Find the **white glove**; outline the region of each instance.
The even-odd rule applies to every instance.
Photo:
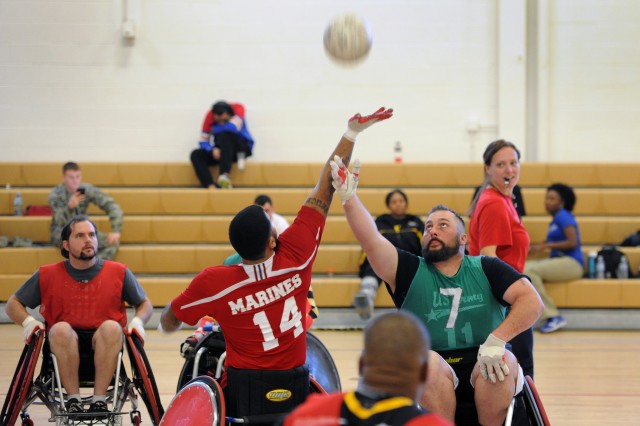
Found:
[[[492,383],[496,383],[496,375],[499,381],[504,381],[504,377],[509,374],[509,369],[505,362],[505,347],[506,343],[492,334],[490,334],[484,344],[480,345],[477,357],[481,375],[485,380],[490,379]]]
[[[360,162],[357,158],[354,162],[353,172],[350,172],[343,163],[341,158],[336,155],[330,163],[332,178],[332,185],[338,194],[341,200],[343,205],[355,194],[359,178],[360,166]]]
[[[145,334],[144,323],[142,319],[136,316],[130,321],[130,322],[127,327],[128,331],[133,334],[133,330],[136,330],[139,336],[144,342],[145,338]]]
[[[392,117],[394,109],[382,107],[372,114],[363,117],[359,112],[349,119],[348,124],[348,128],[343,136],[354,143],[358,134],[375,123]]]
[[[29,315],[22,323],[23,329],[24,340],[27,345],[30,341],[32,335],[36,328],[41,328],[39,329],[44,330],[45,328],[44,324],[33,317]]]

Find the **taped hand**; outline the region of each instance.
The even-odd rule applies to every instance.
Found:
[[[44,330],[45,328],[44,324],[33,317],[29,315],[22,323],[24,340],[26,344],[29,344],[32,335],[37,328]]]
[[[354,143],[358,134],[375,123],[385,120],[393,116],[393,109],[382,107],[372,114],[363,117],[359,112],[348,120],[348,129],[343,136]]]
[[[145,339],[145,335],[144,322],[137,316],[132,319],[127,327],[128,331],[133,334],[133,330],[136,330],[140,338],[144,341]]]
[[[496,376],[499,381],[504,381],[505,376],[509,374],[509,369],[505,362],[505,347],[506,343],[492,334],[490,334],[484,344],[480,345],[477,357],[481,375],[485,380],[490,379],[492,383],[496,383]]]
[[[339,196],[343,205],[355,194],[359,178],[360,166],[360,161],[356,158],[353,168],[353,172],[350,172],[344,164],[339,156],[334,156],[334,159],[330,162],[332,179],[332,185]]]

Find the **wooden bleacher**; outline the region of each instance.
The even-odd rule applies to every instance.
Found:
[[[192,277],[206,266],[219,264],[233,251],[227,241],[228,224],[235,213],[250,203],[259,193],[268,193],[274,201],[278,212],[291,220],[317,179],[322,164],[285,164],[249,162],[244,172],[233,170],[234,191],[213,191],[200,189],[189,163],[82,163],[84,181],[97,185],[116,199],[126,214],[118,260],[127,264],[138,277],[156,306],[162,306],[186,286]],[[606,244],[615,244],[640,228],[640,175],[637,164],[617,164],[523,163],[520,182],[528,215],[523,220],[534,242],[544,240],[550,219],[544,210],[545,187],[557,181],[574,185],[578,199],[575,211],[580,227],[585,254]],[[11,217],[14,193],[20,190],[26,206],[46,204],[51,187],[60,182],[61,163],[0,163],[0,182],[11,186],[0,190],[0,235],[28,237],[38,244],[33,247],[0,248],[0,302],[4,300],[42,264],[60,261],[59,251],[49,245],[49,217]],[[482,165],[462,163],[456,164],[366,164],[357,192],[374,216],[386,212],[384,197],[390,188],[402,187],[409,196],[411,212],[424,216],[432,205],[443,203],[462,213],[467,209],[475,186],[482,180]],[[360,250],[345,220],[339,203],[334,201],[314,270],[313,286],[319,306],[348,307],[358,286],[357,269]],[[640,308],[640,280],[585,280],[551,284],[547,288],[560,307]],[[629,258],[632,272],[636,272],[640,266],[640,248],[622,248]],[[100,230],[109,231],[108,219],[98,210],[90,210]],[[379,291],[377,306],[392,306],[390,298],[384,291]]]

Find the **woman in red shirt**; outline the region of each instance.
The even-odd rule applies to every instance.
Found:
[[[498,257],[522,273],[527,258],[530,241],[528,233],[521,221],[512,200],[513,189],[520,177],[520,152],[513,143],[503,140],[497,140],[488,145],[483,155],[485,174],[485,180],[473,201],[468,213],[470,217],[468,250],[470,255],[481,255]],[[533,330],[529,329],[512,340],[512,349],[525,373],[533,378]]]

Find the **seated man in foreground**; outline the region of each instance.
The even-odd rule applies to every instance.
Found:
[[[378,316],[368,323],[364,335],[364,348],[358,362],[360,379],[356,391],[323,395],[311,395],[306,402],[294,410],[284,421],[284,426],[331,425],[372,425],[447,426],[453,424],[436,414],[428,413],[416,403],[421,396],[428,373],[428,364],[430,348],[430,338],[424,325],[410,312],[398,311]]]
[[[433,206],[427,218],[423,240],[423,256],[417,256],[396,248],[379,233],[371,216],[355,193],[359,174],[351,173],[339,160],[332,163],[333,184],[341,199],[349,225],[366,254],[376,274],[385,281],[396,306],[400,309],[413,312],[425,323],[431,335],[433,349],[430,362],[430,372],[421,401],[423,406],[454,421],[457,400],[475,400],[479,422],[484,425],[501,425],[505,419],[511,399],[522,389],[524,377],[516,359],[506,347],[506,342],[533,325],[539,317],[543,306],[539,296],[528,279],[498,258],[482,256],[466,256],[464,252],[467,236],[463,219],[458,213],[443,205]],[[505,319],[505,309],[511,305],[511,312]]]

